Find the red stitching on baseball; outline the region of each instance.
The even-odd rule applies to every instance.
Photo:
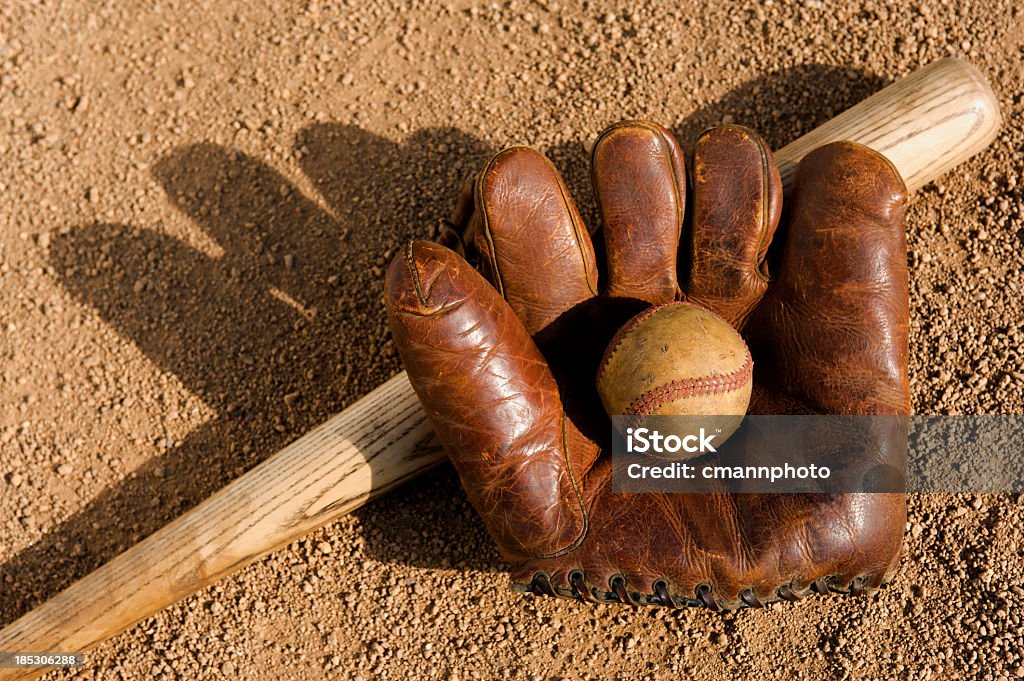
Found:
[[[645,392],[633,401],[626,410],[624,415],[629,417],[629,425],[635,425],[643,418],[651,414],[663,405],[672,401],[696,396],[715,395],[731,391],[740,387],[752,378],[753,361],[748,349],[745,362],[740,368],[727,374],[702,376],[681,380],[673,380]]]
[[[670,306],[689,304],[684,301],[673,301],[651,306],[636,315],[625,325],[618,330],[610,342],[604,354],[597,370],[596,379],[599,383],[612,357],[626,335],[636,329],[642,322],[646,320],[657,311]]]

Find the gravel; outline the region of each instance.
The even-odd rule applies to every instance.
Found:
[[[1003,133],[985,153],[917,193],[909,212],[914,410],[920,413],[1021,413],[1024,275],[1022,9],[1012,2],[829,3],[810,1],[577,3],[559,2],[220,2],[201,7],[135,1],[0,3],[0,271],[0,623],[10,621],[153,531],[401,369],[382,314],[380,274],[404,239],[433,236],[466,177],[497,148],[518,142],[540,147],[562,169],[588,220],[593,220],[585,150],[599,129],[620,118],[643,116],[673,127],[686,142],[707,125],[729,121],[754,126],[777,148],[919,65],[950,54],[970,59],[992,79],[1006,118]],[[53,675],[86,679],[555,678],[1024,678],[1024,510],[1020,496],[911,496],[904,557],[893,584],[870,602],[826,596],[739,614],[623,608],[526,597],[510,592],[502,563],[448,468],[444,467],[133,627],[91,653],[83,669]]]

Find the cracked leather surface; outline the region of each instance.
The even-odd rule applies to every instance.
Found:
[[[901,494],[612,494],[609,423],[595,392],[594,377],[603,350],[621,323],[648,305],[683,299],[704,305],[737,327],[750,347],[755,367],[751,413],[908,414],[908,296],[904,224],[905,184],[883,156],[854,143],[832,143],[809,154],[800,164],[782,228],[781,182],[771,152],[754,132],[734,125],[712,129],[698,138],[688,173],[672,133],[650,122],[624,122],[602,133],[592,153],[592,176],[600,211],[609,280],[599,283],[594,247],[555,167],[536,151],[518,146],[495,155],[462,198],[456,214],[465,256],[430,242],[412,242],[387,270],[386,304],[394,337],[411,381],[474,506],[512,568],[513,584],[524,590],[592,600],[736,608],[820,592],[870,593],[889,578],[898,560],[907,510]],[[693,205],[686,207],[688,175]]]

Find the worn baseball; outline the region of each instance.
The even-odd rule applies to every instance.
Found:
[[[611,416],[627,416],[626,425],[640,428],[648,415],[733,417],[712,420],[719,432],[714,440],[720,444],[736,430],[746,413],[751,394],[753,362],[747,346],[735,329],[723,319],[703,307],[685,302],[675,302],[651,307],[632,318],[616,334],[606,350],[598,370],[597,387],[607,413]]]

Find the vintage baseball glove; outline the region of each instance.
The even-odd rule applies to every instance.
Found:
[[[908,292],[904,227],[905,184],[882,155],[854,143],[832,143],[807,155],[799,166],[784,228],[776,232],[782,210],[782,183],[771,152],[754,132],[734,125],[711,129],[696,139],[689,174],[673,134],[655,124],[631,120],[605,130],[592,149],[592,181],[604,225],[593,242],[556,168],[539,152],[519,146],[493,157],[465,194],[455,218],[459,238],[448,238],[455,250],[430,242],[412,242],[391,264],[386,281],[386,304],[394,337],[409,377],[471,500],[512,569],[513,586],[523,591],[597,601],[732,609],[831,591],[859,595],[872,592],[888,579],[898,559],[905,522],[905,497],[900,494],[614,494],[610,482],[610,425],[594,389],[594,374],[606,344],[621,323],[645,306],[683,298],[703,305],[735,324],[750,345],[756,367],[751,413],[908,414]]]

